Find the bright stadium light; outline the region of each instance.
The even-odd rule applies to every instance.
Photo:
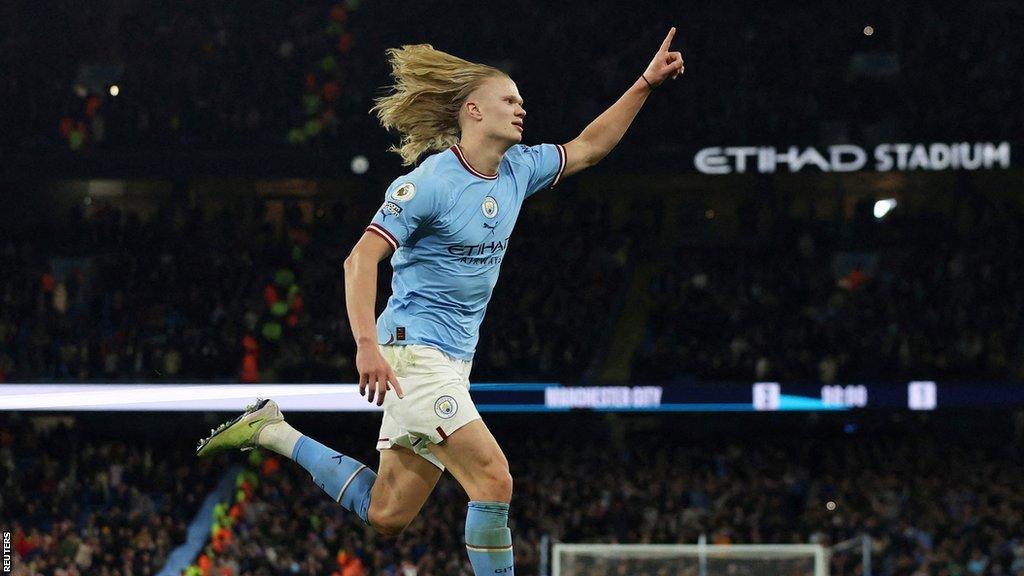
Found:
[[[875,218],[880,219],[885,216],[897,206],[897,201],[894,199],[884,199],[875,202],[873,212]]]
[[[367,172],[369,165],[369,161],[365,156],[361,155],[357,155],[352,159],[351,164],[351,169],[353,173],[358,174],[363,174]]]
[[[110,95],[115,97],[119,95],[119,86],[117,85],[114,85],[110,86],[109,91]]]

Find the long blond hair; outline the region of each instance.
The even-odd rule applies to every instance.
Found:
[[[468,96],[487,78],[506,75],[500,69],[467,61],[434,48],[427,43],[388,49],[386,53],[392,69],[393,85],[389,86],[391,93],[375,99],[371,114],[375,112],[384,128],[397,130],[401,134],[400,145],[388,148],[402,157],[404,166],[412,165],[426,152],[443,150],[457,143],[460,135],[459,111]]]

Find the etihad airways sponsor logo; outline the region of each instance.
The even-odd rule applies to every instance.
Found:
[[[759,173],[773,173],[784,170],[795,173],[809,167],[825,172],[854,172],[867,168],[870,158],[874,160],[871,168],[878,172],[928,170],[972,170],[1010,167],[1011,149],[1009,142],[956,143],[905,143],[879,144],[870,153],[864,148],[853,144],[834,145],[823,148],[791,146],[787,148],[742,146],[704,148],[695,155],[694,162],[696,169],[706,174]]]
[[[458,262],[467,264],[486,265],[500,264],[502,260],[504,252],[507,248],[510,238],[498,241],[485,242],[473,245],[456,245],[447,247],[448,253],[458,258]]]
[[[503,239],[505,240],[488,242],[472,245],[462,245],[448,246],[447,251],[454,256],[461,256],[474,257],[494,254],[505,251],[509,242],[510,238]]]

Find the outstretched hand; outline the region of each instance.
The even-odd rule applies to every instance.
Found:
[[[644,78],[653,86],[658,86],[667,79],[674,79],[684,73],[684,64],[681,52],[669,50],[677,28],[672,27],[665,38],[654,57],[643,74]]]

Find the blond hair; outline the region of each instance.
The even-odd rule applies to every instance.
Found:
[[[468,95],[489,77],[506,75],[495,67],[470,62],[435,49],[427,43],[388,49],[387,54],[395,83],[388,87],[392,92],[376,99],[370,112],[376,114],[384,128],[397,130],[401,134],[400,145],[388,148],[402,157],[404,166],[412,165],[426,152],[443,150],[457,143],[460,135],[459,112]]]

